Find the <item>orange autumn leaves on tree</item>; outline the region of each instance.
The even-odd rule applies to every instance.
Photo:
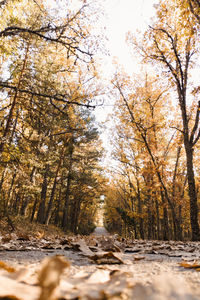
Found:
[[[191,80],[193,69],[198,58],[199,48],[199,41],[198,37],[199,25],[198,18],[195,14],[198,10],[198,3],[194,1],[160,1],[156,6],[156,16],[143,36],[135,36],[129,32],[126,37],[129,45],[134,51],[141,54],[141,62],[146,70],[148,79],[154,76],[160,85],[157,94],[155,80],[149,94],[147,84],[148,80],[143,77],[138,85],[138,80],[128,78],[120,69],[113,81],[114,87],[121,99],[116,110],[119,115],[120,122],[116,121],[118,133],[116,138],[120,139],[118,150],[114,154],[116,158],[121,164],[123,170],[122,175],[127,182],[130,173],[133,179],[134,172],[127,169],[137,169],[137,177],[141,176],[140,181],[145,183],[145,188],[140,184],[139,200],[141,195],[143,205],[146,209],[149,220],[149,233],[156,232],[158,237],[161,233],[167,238],[166,232],[172,232],[175,239],[181,239],[189,233],[187,228],[191,226],[192,240],[199,240],[198,207],[198,184],[199,180],[198,163],[198,153],[197,149],[200,136],[199,123],[199,101],[197,92]],[[137,181],[130,179],[134,187],[134,198],[138,199]],[[130,209],[123,204],[125,222],[129,222],[125,216]],[[157,96],[159,100],[154,109],[153,100],[155,104]],[[136,212],[138,200],[134,203]],[[138,148],[142,154],[138,155]],[[163,108],[158,106],[162,103]],[[135,220],[132,218],[133,226]]]
[[[145,75],[133,81],[124,74],[120,73],[113,79],[114,93],[119,99],[116,105],[115,116],[117,130],[113,145],[114,149],[113,154],[119,165],[118,171],[114,177],[118,185],[116,189],[121,196],[115,207],[120,207],[124,212],[124,220],[125,226],[132,228],[134,237],[162,238],[166,239],[175,238],[181,239],[182,235],[183,223],[179,221],[181,212],[188,204],[183,202],[183,195],[185,180],[184,167],[181,147],[182,141],[180,133],[174,127],[171,119],[167,115],[170,105],[175,117],[176,113],[171,104],[170,95],[167,90],[160,89],[160,79]],[[169,234],[169,227],[173,224],[171,232]],[[188,225],[188,214],[185,221]],[[148,228],[145,233],[143,228]],[[173,223],[169,222],[171,217]],[[116,144],[115,139],[119,139]]]

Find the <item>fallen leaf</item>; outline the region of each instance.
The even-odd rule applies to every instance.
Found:
[[[1,300],[21,300],[17,297],[12,295],[7,295],[6,297],[2,296],[4,297],[0,297]]]
[[[95,255],[88,257],[96,263],[99,264],[124,264],[124,262],[121,258],[120,255],[112,252],[108,252],[104,253],[96,253]]]
[[[196,262],[192,263],[193,264],[185,262],[181,262],[179,265],[182,267],[183,267],[187,269],[195,269],[196,271],[200,271],[200,264]]]
[[[119,246],[118,244],[117,246],[117,243],[120,244],[116,241],[117,242],[113,241],[113,239],[109,237],[105,238],[104,236],[100,241],[99,247],[104,251],[115,252],[122,252]]]
[[[6,264],[5,262],[1,261],[0,262],[0,269],[3,269],[10,273],[14,273],[16,270],[12,267]]]
[[[63,273],[64,269],[70,266],[69,262],[65,260],[64,259],[63,257],[59,256],[55,256],[48,258],[44,259],[43,264],[43,266],[39,273],[38,278],[38,283],[41,288],[41,292],[40,296],[38,300],[50,300],[56,287],[59,285],[61,274]]]
[[[29,300],[33,300],[38,299],[39,293],[39,287],[35,286],[31,286],[26,284],[20,283],[14,280],[9,278],[6,276],[1,276],[0,274],[0,299],[12,299]],[[8,298],[10,297],[17,297],[15,298]]]
[[[110,272],[107,270],[98,270],[96,271],[90,276],[86,282],[87,283],[93,284],[97,284],[104,283],[110,280]]]
[[[84,255],[89,256],[93,255],[93,253],[87,245],[85,241],[82,239],[76,244],[79,246],[79,249]]]
[[[141,256],[135,255],[133,257],[134,261],[139,261],[145,259],[145,256]]]

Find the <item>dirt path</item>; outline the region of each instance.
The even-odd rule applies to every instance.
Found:
[[[101,235],[105,235],[105,236],[109,235],[109,232],[104,228],[106,227],[96,227],[94,232],[93,235],[99,235],[97,236]]]
[[[67,294],[61,299],[75,299],[73,295],[76,291],[78,299],[89,300],[113,299],[156,300],[196,300],[200,299],[200,273],[195,268],[191,269],[184,268],[179,265],[183,261],[187,261],[187,264],[193,264],[194,261],[200,261],[200,243],[187,243],[152,241],[133,241],[126,245],[113,239],[103,228],[97,228],[94,236],[83,238],[67,241],[54,242],[53,246],[49,243],[45,242],[45,246],[39,250],[26,250],[24,245],[20,251],[13,250],[11,251],[0,250],[0,260],[16,268],[25,268],[32,272],[36,272],[41,266],[41,261],[45,258],[49,257],[50,259],[56,255],[62,255],[70,262],[71,266],[63,278],[62,290],[67,283]],[[106,262],[101,260],[97,261],[91,260],[89,251],[95,254],[97,250],[106,248],[113,247],[122,247],[121,253],[112,251],[116,257],[120,257],[121,264],[115,263],[111,263],[108,257]],[[1,286],[0,288],[0,296],[4,295]],[[61,245],[60,249],[50,249],[51,247],[57,247]],[[21,246],[26,244],[26,242],[19,241]],[[21,296],[20,300],[27,299]],[[5,277],[0,276],[0,280]],[[48,247],[49,249],[43,249]]]

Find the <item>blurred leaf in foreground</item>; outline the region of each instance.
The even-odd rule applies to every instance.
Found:
[[[38,281],[39,285],[41,288],[41,292],[40,296],[38,300],[50,300],[56,287],[59,285],[60,279],[61,276],[65,268],[69,267],[70,266],[69,262],[64,259],[63,257],[59,256],[54,256],[49,258],[47,258],[43,261],[43,265],[38,277]]]

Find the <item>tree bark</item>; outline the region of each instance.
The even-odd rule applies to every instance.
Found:
[[[185,151],[186,150],[187,170],[188,186],[188,190],[190,201],[190,218],[192,233],[192,240],[194,241],[198,241],[200,238],[199,226],[198,219],[198,210],[197,197],[195,181],[194,173],[193,158],[193,149],[190,147],[189,147],[186,145]]]
[[[31,224],[33,222],[35,214],[38,201],[38,198],[35,194],[35,199],[32,211],[31,218],[30,217]]]
[[[69,168],[68,172],[67,183],[65,197],[65,201],[63,210],[62,223],[62,228],[65,230],[67,230],[68,226],[68,219],[67,221],[68,214],[69,200],[72,177],[72,173],[73,159],[73,150],[74,152],[73,140],[71,145],[70,145],[69,162]]]
[[[52,209],[53,201],[56,189],[57,181],[58,174],[62,163],[63,158],[64,148],[63,148],[62,152],[60,156],[60,157],[56,171],[56,173],[54,179],[53,186],[51,192],[50,199],[48,203],[47,209],[45,217],[45,224],[49,225],[48,224],[50,218],[49,217],[49,216]]]
[[[42,187],[41,194],[41,200],[37,216],[37,222],[42,223],[40,224],[44,224],[45,218],[45,209],[46,201],[47,185],[47,178],[49,169],[49,165],[46,165],[46,167],[44,175]]]
[[[166,206],[167,203],[166,203],[163,192],[162,188],[160,188],[161,198],[163,206],[163,220],[162,224],[163,230],[162,229],[163,240],[169,240],[169,228],[168,213]]]

